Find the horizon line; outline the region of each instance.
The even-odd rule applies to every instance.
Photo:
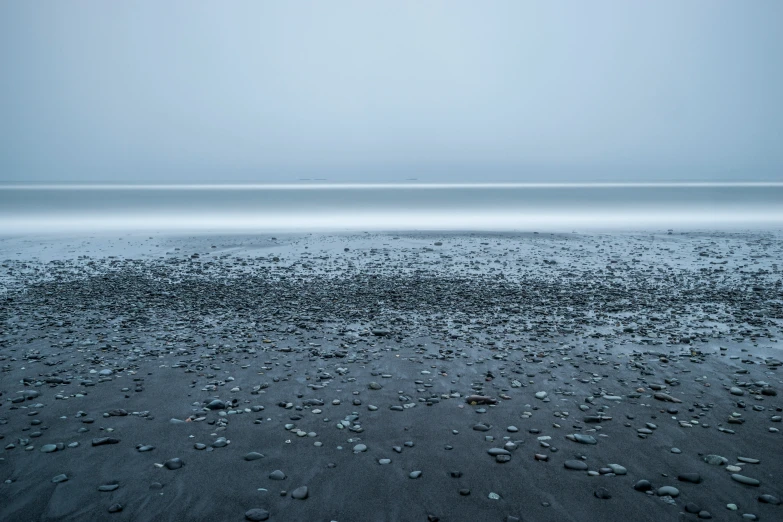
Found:
[[[174,183],[156,184],[145,183],[141,184],[123,183],[114,184],[108,183],[78,183],[66,184],[62,183],[38,184],[7,182],[0,181],[0,190],[249,190],[340,189],[425,189],[474,188],[478,189],[505,188],[627,188],[635,187],[642,188],[673,188],[682,187],[686,188],[737,187],[783,187],[783,181],[729,182],[555,182],[507,182],[467,183],[463,182],[449,183],[391,183],[387,182],[377,183],[306,183],[222,183],[178,184]]]

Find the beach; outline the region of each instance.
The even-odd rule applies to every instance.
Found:
[[[781,360],[783,230],[748,230],[594,231],[578,233],[464,231],[222,234],[137,232],[7,235],[0,238],[0,517],[12,521],[141,520],[403,521],[778,520],[783,516]]]

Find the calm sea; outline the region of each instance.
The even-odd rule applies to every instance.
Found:
[[[670,228],[726,229],[773,228],[783,227],[783,183],[760,183],[612,184],[608,183],[550,184],[300,184],[278,185],[0,185],[0,234],[127,230],[173,231],[334,230],[555,230],[564,231],[598,229],[660,230]]]

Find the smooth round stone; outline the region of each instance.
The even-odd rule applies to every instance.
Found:
[[[583,471],[588,469],[588,465],[584,461],[578,460],[568,460],[564,462],[564,466],[566,469]]]
[[[706,455],[703,460],[708,464],[721,466],[728,463],[728,459],[724,457],[717,455]]]
[[[41,447],[41,452],[45,453],[49,453],[53,452],[57,450],[57,446],[54,444],[47,444]]]
[[[736,504],[730,503],[726,505],[727,509],[734,511],[735,511],[739,508],[738,507]]]
[[[197,443],[193,445],[196,450],[202,450],[206,449],[206,445],[202,443]]]
[[[379,459],[379,464],[383,465],[387,465],[391,463],[391,459],[385,458],[383,459]]]
[[[781,500],[777,497],[773,495],[769,494],[763,494],[758,497],[759,502],[775,505],[779,505],[781,504]]]
[[[470,490],[465,488],[466,489],[461,489],[459,490],[459,494],[462,496],[466,496],[470,495]]]
[[[547,392],[543,391],[540,391],[535,393],[535,397],[538,399],[542,399],[542,400],[548,396]]]
[[[164,465],[167,469],[172,470],[180,469],[184,464],[184,462],[179,458],[174,458],[165,462]]]
[[[657,491],[657,496],[669,496],[674,498],[680,495],[680,493],[678,489],[672,486],[662,486]]]
[[[265,521],[269,519],[270,513],[263,509],[257,508],[246,511],[245,516],[246,520],[254,522],[258,522]]]
[[[101,492],[109,492],[114,491],[119,488],[119,484],[105,484],[107,485],[102,485],[98,487],[98,491]]]
[[[623,475],[627,474],[627,469],[624,467],[620,465],[616,464],[609,464],[608,466],[612,471],[615,475]]]
[[[512,456],[508,455],[497,455],[495,458],[498,463],[505,463],[510,461]]]
[[[142,445],[137,448],[137,450],[140,452],[145,452],[152,451],[154,448],[154,446],[148,445]]]
[[[588,444],[592,445],[597,444],[597,440],[593,436],[577,433],[572,435],[573,439],[577,442],[583,444]]]
[[[731,475],[732,479],[740,483],[751,486],[756,486],[756,487],[760,485],[760,481],[756,479],[735,473]]]
[[[738,466],[730,465],[728,466],[726,466],[726,470],[733,473],[737,473],[743,470],[742,469],[742,468]]]
[[[492,456],[505,455],[510,455],[510,453],[508,450],[501,448],[491,448],[487,450],[487,453]]]
[[[740,396],[744,395],[744,391],[741,389],[737,387],[731,387],[730,390],[729,390],[732,395]]]
[[[302,486],[292,491],[291,496],[295,499],[303,500],[307,498],[309,494],[308,489],[306,486]]]
[[[413,479],[417,479],[422,475],[422,471],[416,470],[417,471],[413,471],[409,474],[409,478]]]
[[[699,511],[698,515],[697,515],[699,519],[712,519],[712,515],[709,511],[703,510],[701,511]]]
[[[603,488],[599,488],[594,492],[594,496],[597,498],[602,499],[611,499],[611,495],[607,489]]]
[[[671,449],[671,453],[677,454],[681,454],[683,452],[678,448],[674,447],[672,448]]]
[[[257,452],[251,452],[242,457],[247,461],[252,461],[260,459],[264,457],[264,455]]]
[[[696,514],[700,512],[701,510],[700,506],[694,503],[690,502],[685,504],[684,509],[687,513]]]
[[[108,513],[115,513],[120,512],[123,510],[123,506],[118,503],[114,503],[116,504],[112,504],[108,509]]]
[[[55,483],[59,483],[64,482],[68,480],[68,476],[64,474],[60,474],[52,478],[52,482]]]
[[[364,452],[367,450],[367,446],[363,444],[358,444],[353,447],[353,450],[355,453]]]
[[[519,431],[519,429],[515,426],[512,425],[507,427],[507,431],[511,433],[515,433]]]
[[[691,483],[698,484],[702,482],[702,477],[697,473],[685,473],[678,475],[678,480]]]
[[[283,480],[287,477],[286,476],[281,470],[275,470],[269,474],[269,478],[273,480]]]
[[[490,492],[488,496],[488,498],[494,500],[498,500],[501,498],[500,495],[494,492]]]

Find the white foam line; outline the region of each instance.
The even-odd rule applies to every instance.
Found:
[[[557,188],[672,188],[769,187],[783,187],[783,182],[605,182],[583,183],[413,183],[304,183],[297,184],[131,184],[0,184],[0,190],[358,190],[381,189],[485,189],[520,188],[538,189]]]
[[[128,230],[233,230],[258,231],[311,230],[315,231],[334,230],[453,230],[480,229],[484,230],[567,229],[584,229],[603,228],[622,229],[652,227],[659,228],[694,226],[721,228],[783,226],[783,213],[777,212],[724,213],[720,214],[692,212],[680,213],[633,213],[629,212],[598,214],[588,213],[489,213],[463,214],[422,212],[413,214],[379,213],[279,215],[268,214],[204,215],[114,215],[92,218],[81,216],[60,216],[21,218],[0,218],[0,230],[11,233]]]

